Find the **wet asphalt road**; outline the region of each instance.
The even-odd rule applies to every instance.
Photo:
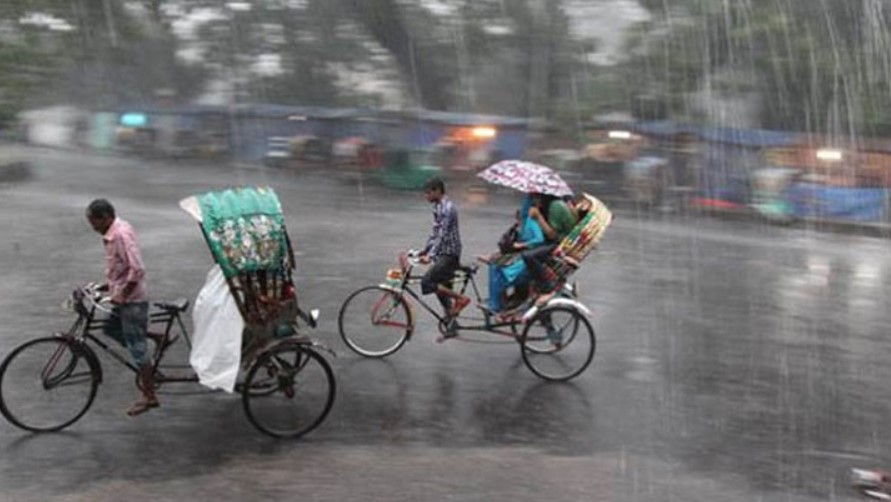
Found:
[[[380,280],[399,250],[422,243],[431,222],[428,206],[418,194],[388,190],[356,174],[318,171],[290,172],[148,162],[67,152],[3,148],[0,155],[24,156],[33,163],[32,180],[0,186],[0,354],[25,340],[64,328],[70,318],[58,307],[70,287],[102,276],[102,244],[83,219],[83,208],[93,197],[107,196],[140,233],[153,298],[195,297],[211,261],[195,224],[176,206],[180,198],[209,189],[246,183],[271,184],[279,193],[298,256],[297,280],[302,305],[322,308],[322,325],[314,336],[334,349],[339,395],[328,421],[300,442],[281,442],[261,436],[245,421],[239,398],[187,385],[162,389],[162,407],[136,420],[122,414],[134,396],[132,377],[105,358],[106,380],[90,413],[64,433],[33,436],[0,422],[0,500],[261,500],[343,500],[754,501],[857,500],[847,485],[846,468],[891,465],[891,342],[889,338],[891,270],[888,241],[701,218],[656,220],[622,211],[600,248],[577,275],[583,301],[594,309],[598,346],[593,366],[568,385],[542,382],[524,367],[516,344],[435,343],[436,327],[423,315],[415,338],[388,360],[366,360],[349,352],[336,335],[336,314],[342,301],[353,289]],[[491,250],[512,214],[516,199],[511,193],[487,191],[474,181],[455,181],[451,196],[459,201],[466,258]]]

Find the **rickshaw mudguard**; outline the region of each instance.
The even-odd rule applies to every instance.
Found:
[[[528,323],[537,315],[540,310],[549,308],[550,307],[561,306],[570,308],[578,311],[582,313],[587,317],[592,317],[593,313],[591,310],[579,301],[571,298],[553,298],[543,306],[534,306],[525,312],[522,318],[524,323]]]
[[[293,346],[308,347],[321,350],[329,354],[333,357],[337,357],[336,352],[332,349],[308,336],[304,335],[305,336],[300,336],[282,339],[274,342],[266,346],[263,350],[264,352],[271,351],[279,347],[286,346]]]

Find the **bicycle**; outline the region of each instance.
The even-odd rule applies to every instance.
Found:
[[[576,287],[564,286],[561,294],[541,306],[531,305],[507,315],[490,311],[485,305],[476,283],[477,265],[461,265],[455,275],[452,283],[463,296],[471,288],[482,318],[470,317],[463,313],[454,319],[442,314],[422,298],[415,288],[422,276],[411,273],[420,263],[417,252],[411,251],[399,255],[400,268],[387,271],[387,282],[363,287],[353,292],[343,303],[338,316],[339,332],[346,345],[357,354],[371,358],[386,357],[396,352],[414,335],[415,319],[411,304],[411,299],[430,313],[437,321],[439,330],[443,336],[450,330],[457,332],[475,331],[513,339],[519,343],[524,364],[535,374],[547,380],[564,381],[574,378],[583,372],[592,362],[596,348],[596,336],[588,318],[592,312],[577,299]]]

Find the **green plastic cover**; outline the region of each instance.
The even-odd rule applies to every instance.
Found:
[[[197,197],[202,216],[202,227],[215,260],[220,266],[227,279],[240,274],[262,270],[273,271],[281,270],[287,263],[287,240],[280,202],[274,191],[267,187],[241,187],[218,192],[210,192]]]

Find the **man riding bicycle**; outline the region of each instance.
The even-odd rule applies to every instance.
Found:
[[[105,332],[128,349],[138,369],[138,376],[143,395],[127,412],[131,417],[140,414],[160,405],[154,393],[154,375],[147,348],[148,303],[146,298],[145,270],[134,229],[128,222],[116,217],[114,207],[106,199],[97,199],[90,203],[86,211],[86,216],[92,228],[102,236],[105,252],[106,283],[100,288],[109,292],[113,307]]]
[[[433,205],[434,224],[427,242],[420,254],[421,263],[433,263],[422,278],[421,285],[423,294],[435,293],[448,316],[454,319],[470,302],[469,298],[452,290],[450,284],[455,272],[459,269],[462,246],[459,231],[457,207],[446,195],[444,182],[438,178],[433,178],[425,184],[425,199]],[[448,335],[453,337],[456,333],[450,323]]]

